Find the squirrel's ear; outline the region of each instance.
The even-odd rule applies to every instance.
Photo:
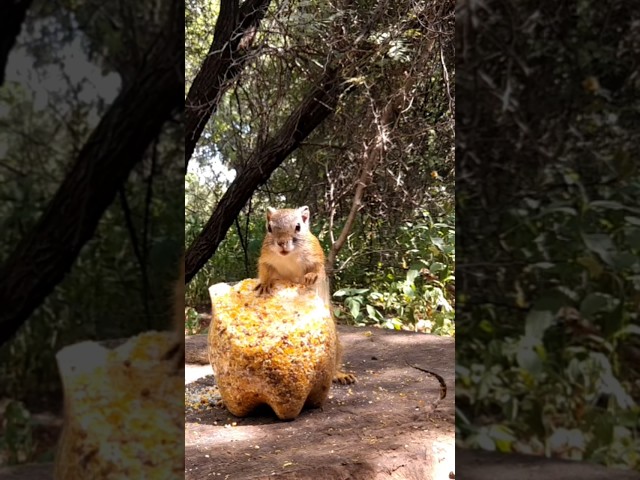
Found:
[[[276,212],[276,209],[271,207],[267,207],[267,220],[270,220],[272,215]]]
[[[310,216],[309,206],[303,206],[299,208],[298,207],[298,212],[299,212],[302,218],[304,223],[308,223]]]

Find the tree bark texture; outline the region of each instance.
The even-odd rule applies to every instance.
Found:
[[[187,94],[185,118],[185,171],[199,139],[210,118],[215,112],[221,98],[242,70],[249,56],[249,48],[255,35],[255,31],[263,18],[271,0],[246,0],[239,8],[237,0],[222,0],[214,34],[214,38],[208,53]]]
[[[202,231],[187,251],[185,263],[185,281],[189,282],[193,277],[213,255],[236,218],[257,187],[265,183],[273,172],[333,111],[340,97],[349,87],[343,80],[339,70],[335,68],[327,68],[316,87],[312,88],[274,136],[252,153],[244,170],[238,174],[225,193]]]
[[[120,93],[82,148],[74,164],[36,224],[25,236],[0,269],[0,345],[7,342],[64,277],[85,244],[93,235],[104,212],[113,201],[119,189],[174,111],[183,105],[184,79],[183,21],[184,5],[174,0],[170,18],[164,30],[165,34],[151,50],[135,81]]]

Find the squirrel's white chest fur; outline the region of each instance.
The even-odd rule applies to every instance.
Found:
[[[294,250],[287,255],[275,254],[271,255],[269,259],[269,263],[276,270],[278,279],[291,281],[297,283],[301,282],[305,273],[305,264],[299,253]]]

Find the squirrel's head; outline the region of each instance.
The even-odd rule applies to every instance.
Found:
[[[272,239],[271,249],[275,252],[285,255],[289,253],[295,248],[295,244],[301,241],[309,232],[309,226],[310,212],[308,206],[304,206],[294,209],[275,209],[268,206],[266,215],[267,237]]]

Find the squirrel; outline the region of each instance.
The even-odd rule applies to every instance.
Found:
[[[259,295],[266,295],[271,293],[275,280],[283,280],[310,286],[314,285],[318,294],[324,301],[331,313],[329,283],[325,267],[325,255],[318,239],[311,232],[309,227],[310,213],[308,206],[303,206],[296,209],[275,209],[268,206],[266,215],[267,223],[267,232],[262,245],[261,253],[258,263],[259,284],[255,287]],[[333,378],[334,382],[345,384],[355,383],[356,376],[342,372],[340,368],[342,353],[342,347],[338,339],[336,359],[336,371]]]

